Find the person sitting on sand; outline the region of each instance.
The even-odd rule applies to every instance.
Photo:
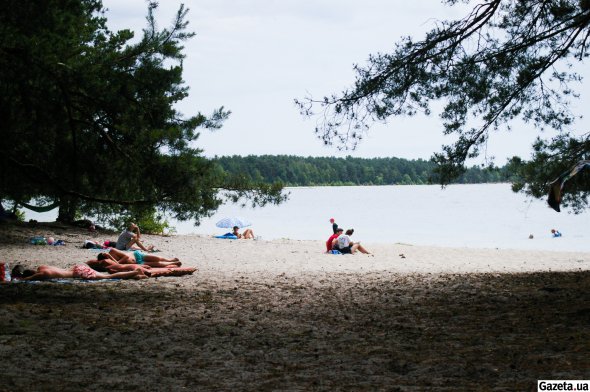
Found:
[[[255,239],[253,231],[250,229],[246,229],[243,234],[239,233],[239,227],[234,225],[232,234],[236,236],[239,239]]]
[[[97,272],[85,264],[78,264],[69,269],[65,269],[53,266],[46,265],[42,265],[37,268],[36,271],[19,268],[21,266],[16,266],[13,270],[13,279],[22,280],[39,280],[76,278],[88,280],[115,279],[137,279],[148,278],[140,269],[138,269],[131,271],[119,272],[110,274]]]
[[[562,235],[558,230],[554,229],[551,230],[552,235],[554,238],[559,237],[563,236]]]
[[[140,240],[140,236],[141,236],[139,228],[135,223],[130,223],[127,228],[119,236],[116,243],[116,249],[120,250],[137,249],[142,250],[147,252],[154,251],[153,245],[145,247]]]
[[[108,253],[100,253],[97,258],[102,259],[109,258],[121,264],[144,264],[153,267],[160,267],[164,268],[169,267],[180,267],[181,263],[178,258],[167,258],[150,254],[144,254],[138,250],[131,252],[124,252],[114,248],[111,248]]]
[[[351,241],[350,236],[354,233],[354,229],[348,229],[345,233],[340,235],[335,241],[335,245],[336,243],[339,251],[344,254],[354,254],[357,250],[365,254],[371,254],[362,246],[361,246],[360,242],[355,242]]]
[[[329,237],[329,238],[326,242],[326,247],[327,251],[325,252],[329,253],[332,249],[337,250],[334,246],[335,245],[334,241],[338,238],[338,236],[342,234],[344,230],[341,228],[337,228],[335,233]]]

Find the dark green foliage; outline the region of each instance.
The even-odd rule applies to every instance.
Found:
[[[558,178],[562,173],[570,171],[573,166],[581,160],[590,158],[590,139],[589,135],[579,138],[574,138],[564,134],[548,142],[538,139],[533,146],[533,156],[531,160],[526,162],[517,157],[513,158],[508,165],[508,169],[517,175],[518,181],[513,182],[513,190],[522,191],[535,197],[546,197],[547,193],[546,183],[550,182]],[[562,207],[571,207],[576,214],[588,207],[588,196],[590,196],[590,174],[587,170],[580,172],[566,183],[563,194]],[[547,162],[555,162],[548,166]]]
[[[280,181],[288,186],[347,185],[391,185],[426,184],[436,181],[434,169],[436,164],[423,160],[408,160],[397,158],[374,158],[370,159],[362,158],[309,157],[264,155],[240,157],[242,156],[220,157],[216,158],[216,162],[231,175],[239,175],[250,181],[271,182]],[[481,168],[475,166],[466,170],[464,174],[455,180],[454,183],[472,183],[505,182],[512,180],[511,173],[505,168]]]
[[[572,62],[581,62],[588,57],[590,14],[589,1],[566,0],[520,1],[498,0],[466,2],[474,4],[473,11],[462,20],[441,22],[419,42],[407,37],[400,40],[391,53],[371,55],[367,67],[356,66],[356,81],[351,88],[317,101],[311,98],[296,102],[304,115],[313,115],[316,107],[323,116],[315,132],[327,144],[335,144],[342,149],[353,148],[363,138],[371,123],[385,120],[390,116],[413,115],[420,111],[430,115],[432,101],[441,101],[446,105],[440,115],[444,134],[456,134],[457,141],[434,155],[440,182],[444,185],[463,173],[465,160],[477,156],[493,130],[510,129],[508,123],[518,117],[540,128],[552,128],[564,134],[548,144],[557,147],[561,137],[568,138],[575,115],[568,110],[569,99],[577,95],[569,85],[581,79],[570,67]],[[565,155],[572,150],[562,150],[550,155],[548,161],[537,160],[536,164],[548,166],[538,171],[551,172],[550,166],[558,167],[578,159],[573,155]],[[535,182],[531,189],[540,188],[554,178],[526,177]],[[445,0],[451,6],[459,0]]]
[[[248,183],[238,183],[227,177],[194,146],[199,136],[198,129],[218,129],[230,113],[221,108],[208,116],[199,113],[187,119],[174,109],[174,104],[188,96],[188,89],[182,79],[182,42],[192,36],[184,19],[187,11],[182,5],[169,29],[157,30],[152,12],[156,3],[149,3],[147,25],[140,40],[131,43],[134,33],[128,30],[112,32],[106,28],[101,1],[81,0],[15,1],[8,0],[0,3],[0,135],[2,142],[0,148],[0,199],[25,202],[33,198],[47,203],[59,202],[61,220],[72,220],[79,212],[107,216],[120,213],[165,210],[177,218],[197,220],[212,213],[222,201],[218,191],[229,188],[233,198],[250,197],[258,204],[283,201],[280,189]]]
[[[117,230],[121,230],[129,226],[130,222],[135,222],[140,228],[142,234],[167,234],[175,230],[169,223],[167,219],[154,208],[150,210],[148,209],[136,209],[132,208],[122,214],[114,215],[109,218],[104,220],[108,225]]]

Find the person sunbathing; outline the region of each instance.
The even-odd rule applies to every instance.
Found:
[[[125,271],[141,270],[146,275],[150,277],[175,276],[189,275],[197,271],[197,268],[192,267],[186,268],[171,266],[164,268],[151,267],[146,265],[130,264],[120,264],[115,260],[109,258],[90,260],[86,262],[94,271],[114,273]]]
[[[22,266],[16,266],[13,270],[13,279],[20,280],[34,281],[38,280],[59,279],[64,279],[75,278],[87,280],[114,279],[140,279],[148,277],[139,269],[131,271],[111,273],[113,274],[97,272],[85,264],[78,264],[69,269],[65,269],[53,266],[45,265],[39,266],[36,271],[23,269]]]
[[[239,239],[254,239],[255,237],[253,232],[252,229],[246,229],[243,233],[239,233],[239,227],[234,225],[232,234],[236,236]]]
[[[131,252],[124,252],[114,248],[111,248],[108,253],[100,253],[97,258],[100,259],[109,258],[121,264],[135,264],[146,265],[152,267],[160,267],[164,268],[172,266],[180,267],[181,263],[178,258],[167,258],[151,254],[145,254],[138,250]]]
[[[98,258],[96,259],[86,261],[86,264],[95,271],[113,273],[140,270],[141,272],[149,277],[151,274],[151,269],[153,268],[148,265],[132,264],[121,264],[117,261],[107,256],[99,254]]]

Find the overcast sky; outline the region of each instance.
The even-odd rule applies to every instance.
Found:
[[[324,147],[314,133],[315,119],[302,117],[293,103],[294,99],[310,95],[317,99],[353,84],[353,64],[365,64],[369,54],[389,51],[400,37],[408,35],[420,40],[437,20],[454,19],[464,16],[467,9],[464,5],[449,7],[436,0],[409,1],[405,0],[187,0],[183,2],[190,10],[188,15],[189,29],[197,33],[186,45],[183,77],[190,88],[190,96],[177,106],[186,116],[200,112],[206,115],[222,105],[233,113],[221,129],[213,132],[203,131],[198,144],[207,156],[279,154],[306,156],[332,156],[428,158],[444,144],[451,142],[443,137],[441,122],[437,115],[390,119],[387,124],[373,125],[368,135],[355,151],[338,152],[335,147]],[[511,134],[493,134],[487,146],[487,156],[496,156],[496,163],[502,165],[508,157],[519,155],[527,159],[530,155],[530,146],[537,133],[532,127],[515,122]],[[126,28],[136,31],[138,37],[146,24],[147,3],[143,0],[103,0],[111,31]],[[156,16],[160,28],[169,26],[181,2],[174,0],[161,1]],[[590,87],[587,82],[581,97],[589,103]],[[578,123],[580,129],[590,130],[586,119]],[[583,100],[576,104],[577,108],[587,107]]]

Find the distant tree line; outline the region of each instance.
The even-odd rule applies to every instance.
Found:
[[[257,182],[280,182],[287,186],[351,185],[416,185],[437,183],[435,171],[436,164],[430,161],[420,159],[412,160],[397,158],[355,158],[349,156],[345,158],[329,157],[309,157],[278,155],[269,155],[251,156],[230,156],[218,157],[214,159],[224,171],[233,176],[243,176],[245,180]],[[509,182],[513,180],[511,172],[508,166],[500,167],[488,167],[484,168],[473,166],[465,171],[454,183],[480,183]]]

